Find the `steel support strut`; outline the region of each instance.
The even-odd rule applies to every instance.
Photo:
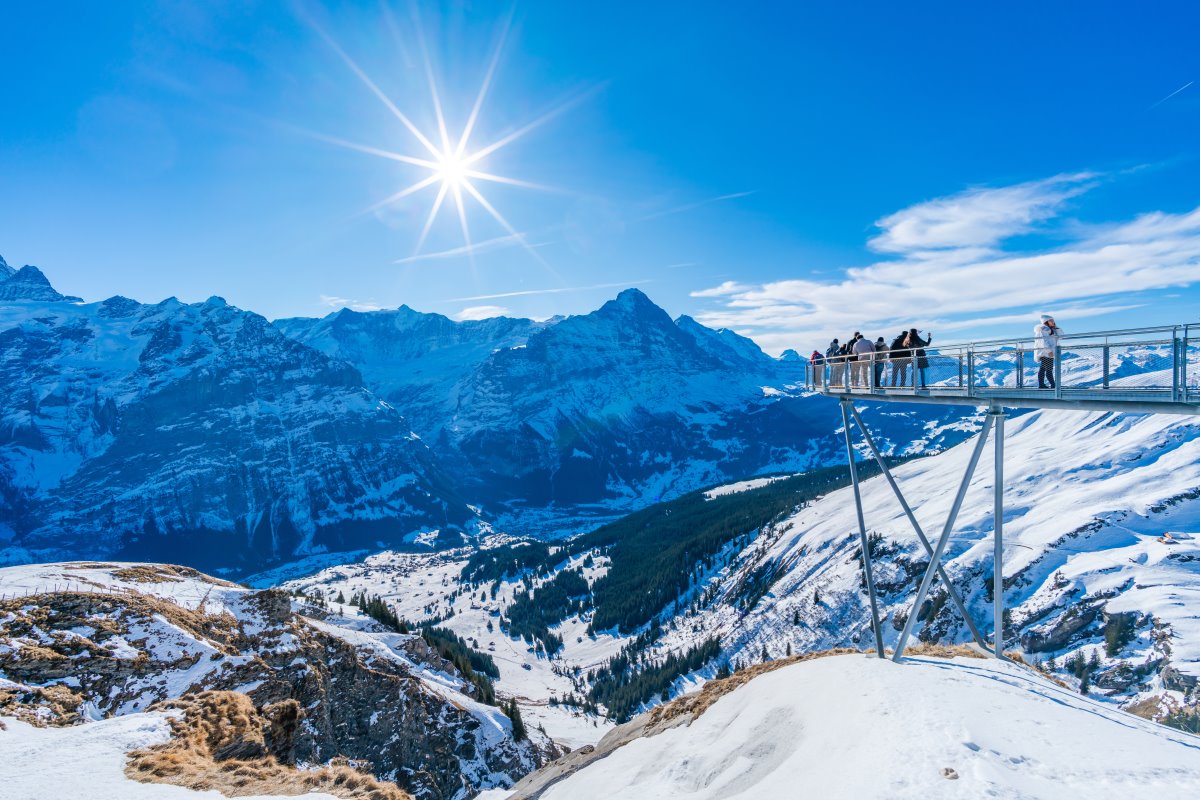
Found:
[[[887,482],[896,496],[915,533],[929,556],[933,556],[934,549],[923,531],[907,501],[903,495],[882,455],[877,447],[869,430],[863,421],[856,407],[850,402],[849,408],[858,428],[872,452]],[[960,615],[964,620],[974,639],[981,648],[987,649],[988,644],[974,622],[954,585],[943,567],[939,562],[937,572]]]
[[[847,406],[852,407],[849,401],[844,400],[840,403],[844,425],[844,434],[858,522],[864,573],[870,604],[872,630],[874,635],[877,655],[881,659],[885,658],[881,627],[873,578],[869,542],[866,530],[857,470],[850,432],[850,414]]]
[[[1004,432],[1005,414],[998,409],[988,415],[994,419],[994,545],[993,564],[994,655],[998,658],[1003,658],[1004,629],[1004,585],[1003,562],[1003,532],[1004,510],[1003,501],[1004,479],[1003,467],[1004,451]]]
[[[893,660],[898,662],[902,658],[905,647],[915,625],[919,611],[939,566],[951,533],[972,477],[986,443],[993,421],[993,415],[985,416],[984,423],[940,537],[932,555],[930,564],[926,570],[897,645]]]

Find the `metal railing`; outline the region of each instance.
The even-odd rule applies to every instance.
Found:
[[[1200,414],[1200,324],[1191,324],[1062,335],[1052,352],[1041,351],[1033,338],[982,341],[945,347],[875,352],[857,357],[832,357],[806,368],[806,383],[809,390],[836,396],[865,395],[887,400],[1020,407],[1068,407]]]

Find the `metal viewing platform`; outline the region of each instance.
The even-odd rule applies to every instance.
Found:
[[[844,436],[857,515],[858,531],[876,655],[885,658],[883,628],[876,595],[870,544],[862,501],[852,433],[852,422],[876,461],[929,559],[895,647],[893,660],[901,661],[908,640],[921,623],[919,613],[935,578],[939,579],[977,645],[1002,659],[1005,641],[1003,557],[1005,408],[1040,408],[1142,413],[1200,414],[1200,324],[1060,335],[1053,348],[1039,347],[1033,338],[985,341],[947,347],[892,350],[868,353],[858,357],[832,357],[807,366],[806,378],[808,389],[840,400]],[[858,400],[968,405],[988,408],[954,500],[935,543],[927,537],[854,403]],[[990,645],[941,562],[973,476],[991,434],[994,438],[993,595]]]
[[[1020,408],[1050,408],[1151,413],[1200,414],[1200,324],[1061,335],[1050,361],[1053,388],[1040,388],[1038,378],[1042,364],[1034,338],[983,341],[946,347],[926,347],[924,353],[902,350],[866,354],[861,361],[836,356],[806,367],[806,384],[810,390],[833,397],[905,402]]]

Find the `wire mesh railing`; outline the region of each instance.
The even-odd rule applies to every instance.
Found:
[[[1200,325],[1188,325],[1060,335],[1051,348],[1033,338],[989,341],[950,346],[875,351],[854,356],[831,356],[807,365],[807,388],[824,393],[963,395],[982,398],[1006,396],[1104,396],[1178,403],[1200,403]]]

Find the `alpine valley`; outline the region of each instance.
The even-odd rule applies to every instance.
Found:
[[[56,790],[105,797],[191,797],[181,786],[249,796],[312,792],[319,798],[788,797],[797,774],[811,775],[818,796],[1060,796],[1062,775],[1091,797],[1176,797],[1200,775],[1200,503],[1200,430],[1193,418],[1092,412],[1014,412],[1008,426],[1004,582],[994,586],[990,471],[975,472],[943,565],[973,618],[987,621],[995,592],[1003,592],[1005,661],[985,661],[940,581],[919,610],[919,641],[906,665],[863,658],[871,637],[857,520],[837,402],[804,391],[804,361],[792,351],[774,359],[740,335],[671,316],[630,288],[590,313],[566,318],[460,321],[407,308],[271,321],[214,297],[196,304],[62,296],[35,266],[15,270],[0,260],[0,711],[16,758],[43,768],[47,751],[70,746],[95,777],[88,786],[64,783]],[[969,408],[861,404],[862,414],[927,533],[944,521],[982,421]],[[858,470],[887,646],[895,645],[929,558],[874,462],[861,452]],[[1124,752],[1138,770],[1114,769],[1107,752]],[[30,770],[16,790],[47,784]],[[1149,370],[1133,353],[1117,369]]]

